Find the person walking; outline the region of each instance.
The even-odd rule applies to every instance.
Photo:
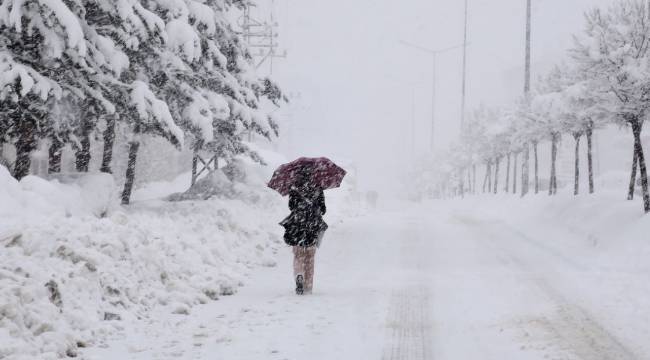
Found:
[[[294,257],[293,264],[296,295],[312,294],[316,252],[328,227],[323,218],[327,210],[325,203],[324,190],[339,187],[346,173],[344,170],[326,158],[301,158],[293,162],[280,166],[275,172],[268,186],[276,190],[283,196],[289,195],[289,206],[290,214],[280,223],[285,229],[284,240],[286,244],[292,247]]]
[[[315,261],[315,254],[327,226],[323,219],[326,212],[326,208],[323,190],[309,182],[311,176],[310,169],[303,168],[296,182],[289,191],[289,208],[291,213],[284,223],[285,229],[285,242],[293,248],[294,262],[293,260],[294,276],[296,284],[296,292],[299,295],[312,293]]]

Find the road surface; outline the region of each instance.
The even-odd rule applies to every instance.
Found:
[[[452,207],[434,206],[425,211],[418,207],[408,211],[387,210],[330,224],[330,231],[317,255],[314,295],[299,297],[293,294],[290,252],[287,248],[280,253],[276,267],[257,270],[235,296],[224,297],[213,303],[194,308],[189,315],[164,315],[134,328],[125,328],[119,336],[85,352],[89,359],[180,359],[357,360],[361,359],[398,360],[442,359],[447,360],[561,359],[606,360],[650,359],[642,344],[624,337],[631,330],[614,321],[617,302],[605,290],[600,297],[596,288],[612,277],[587,262],[565,255],[562,250],[543,241],[546,235],[539,230],[529,232]],[[582,292],[580,286],[590,286],[591,292]]]

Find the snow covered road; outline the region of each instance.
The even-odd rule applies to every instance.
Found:
[[[458,359],[585,359],[650,359],[647,342],[649,309],[630,305],[635,293],[621,294],[616,287],[623,283],[630,291],[646,280],[629,271],[619,271],[573,256],[542,240],[548,236],[579,236],[564,229],[549,229],[542,224],[524,231],[500,221],[477,215],[472,209],[452,206],[434,206],[406,211],[384,211],[339,223],[331,223],[331,231],[317,257],[314,295],[302,297],[293,296],[290,250],[282,251],[276,267],[256,271],[238,294],[194,309],[189,315],[162,315],[155,321],[129,328],[102,348],[87,349],[83,354],[89,359],[289,359],[379,359],[383,360]]]

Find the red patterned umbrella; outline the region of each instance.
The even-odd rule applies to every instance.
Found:
[[[296,182],[301,173],[308,170],[311,175],[309,183],[324,190],[339,187],[346,173],[346,171],[328,159],[323,157],[319,158],[309,158],[303,157],[291,162],[280,166],[274,173],[268,185],[271,188],[277,191],[284,196],[288,195],[291,188]]]

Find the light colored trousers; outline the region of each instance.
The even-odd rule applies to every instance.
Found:
[[[299,275],[303,275],[304,283],[304,290],[307,292],[311,292],[313,288],[313,282],[316,246],[309,247],[293,246],[294,260],[294,280]]]

